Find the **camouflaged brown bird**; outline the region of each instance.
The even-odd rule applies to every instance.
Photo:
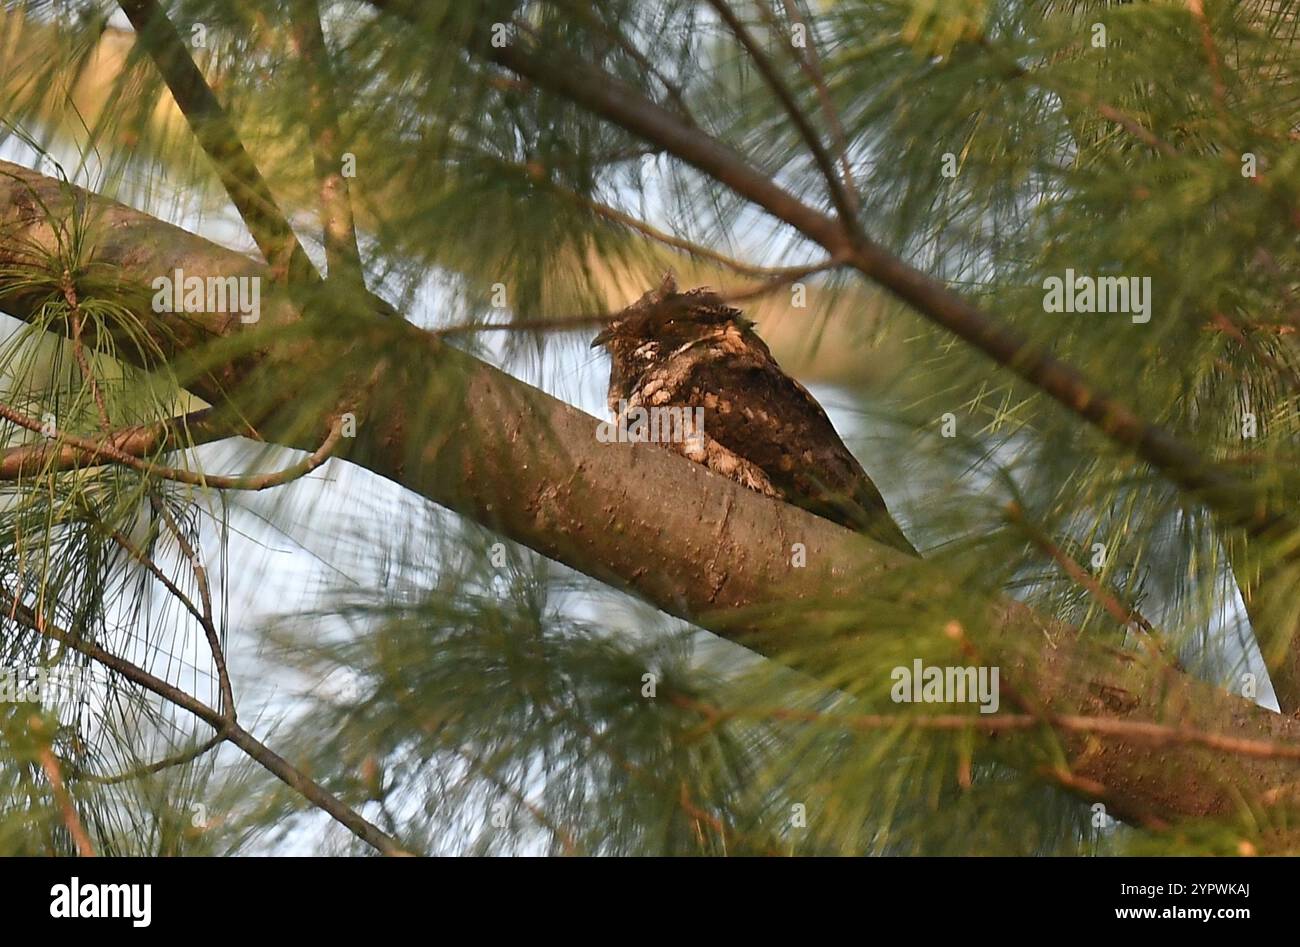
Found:
[[[679,293],[670,273],[658,287],[618,314],[591,344],[609,350],[612,362],[607,402],[615,417],[650,408],[703,409],[703,430],[670,440],[664,445],[724,476],[765,495],[780,499],[916,556],[915,550],[891,517],[881,494],[840,438],[823,409],[800,383],[784,373],[743,314],[706,288]]]

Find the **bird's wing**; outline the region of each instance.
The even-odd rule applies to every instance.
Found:
[[[890,515],[881,494],[839,436],[823,409],[800,383],[783,372],[757,335],[733,328],[694,344],[671,358],[657,375],[658,387],[643,400],[646,405],[655,403],[705,408],[704,434],[761,469],[786,501],[909,553],[917,554]]]

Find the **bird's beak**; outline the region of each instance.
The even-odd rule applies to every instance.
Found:
[[[612,336],[612,329],[608,327],[599,332],[593,340],[590,347],[594,349],[603,346],[611,340]]]

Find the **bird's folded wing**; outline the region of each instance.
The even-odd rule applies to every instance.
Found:
[[[893,520],[880,493],[839,436],[822,408],[803,386],[780,369],[758,336],[731,332],[726,338],[701,341],[671,360],[647,391],[644,403],[704,408],[704,434],[761,469],[786,501],[914,555],[916,551]]]

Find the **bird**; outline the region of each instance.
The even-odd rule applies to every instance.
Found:
[[[631,415],[642,421],[655,408],[686,409],[685,436],[670,438],[663,445],[754,491],[796,506],[914,556],[919,555],[890,514],[881,493],[841,439],[822,407],[802,384],[782,370],[750,320],[707,286],[679,293],[674,275],[669,271],[661,282],[611,319],[590,345],[607,351],[611,360],[607,405],[615,418],[626,422]],[[701,419],[693,428],[688,419]]]

